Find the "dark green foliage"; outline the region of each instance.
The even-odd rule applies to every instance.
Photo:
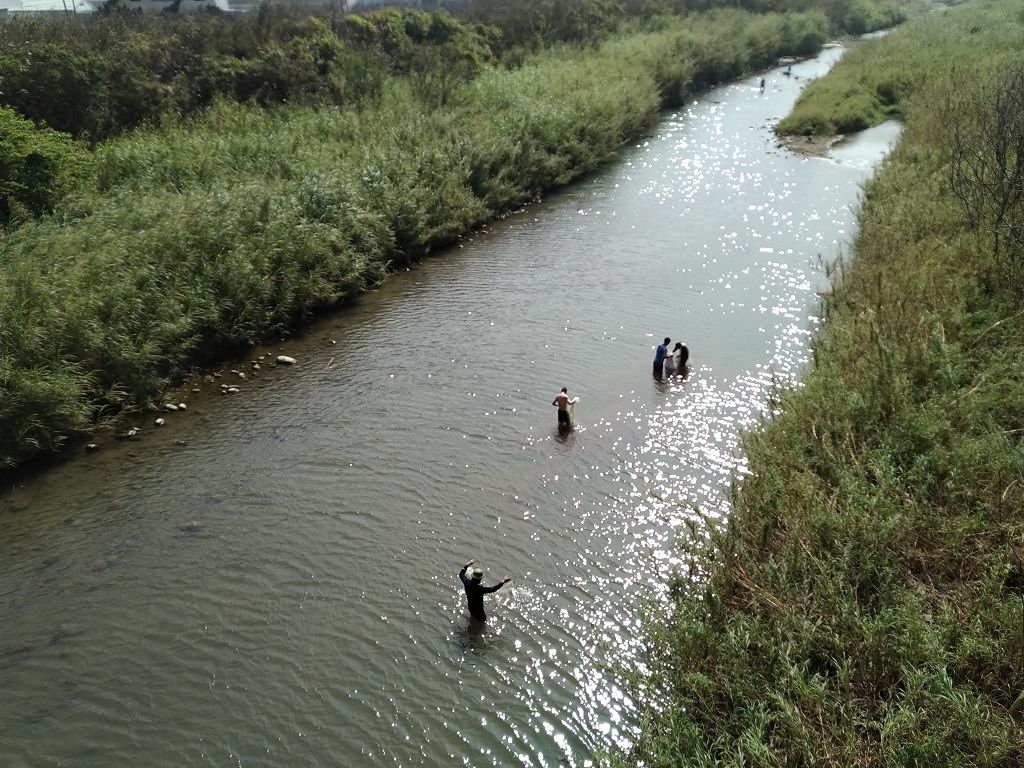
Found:
[[[829,34],[860,33],[886,28],[902,22],[906,16],[904,8],[915,6],[915,1],[891,2],[872,0],[832,0],[825,2],[810,0],[476,0],[460,2],[449,3],[469,18],[480,20],[501,30],[501,38],[494,46],[495,53],[502,57],[517,56],[520,49],[533,51],[555,42],[587,44],[606,39],[621,28],[624,22],[656,23],[664,18],[705,12],[716,9],[744,10],[753,13],[785,13],[802,14],[817,10],[827,15]],[[809,53],[817,49],[811,45],[801,52]]]
[[[646,130],[662,105],[679,103],[698,81],[748,71],[791,51],[785,30],[808,28],[807,20],[722,10],[707,16],[662,24],[659,32],[622,36],[585,51],[565,46],[527,59],[514,71],[482,65],[472,80],[455,66],[448,80],[427,66],[402,77],[380,78],[380,91],[358,108],[341,109],[290,104],[268,110],[218,99],[201,117],[163,123],[96,146],[92,179],[49,215],[0,237],[0,328],[19,344],[6,341],[0,363],[11,388],[47,380],[48,398],[30,400],[20,395],[7,432],[0,434],[0,462],[14,463],[37,450],[58,447],[64,436],[118,411],[151,403],[171,370],[186,367],[196,354],[242,345],[299,324],[321,309],[358,293],[396,267],[451,242],[482,223],[606,162],[624,142]],[[283,56],[331,69],[350,54],[321,26],[319,35],[291,39]],[[386,18],[415,20],[414,38],[439,40],[438,52],[453,44],[449,24],[418,24],[431,16],[395,14]],[[237,83],[254,60],[239,58],[211,74]],[[328,77],[333,87],[350,87],[347,81]]]
[[[429,106],[447,105],[456,86],[473,78],[491,60],[500,59],[510,66],[520,66],[528,54],[559,43],[591,47],[638,23],[656,25],[676,14],[722,7],[735,9],[733,2],[617,2],[613,0],[499,0],[463,6],[461,20],[442,10],[429,13],[409,8],[388,8],[362,14],[339,15],[327,9],[306,9],[273,2],[261,4],[255,13],[230,15],[213,13],[144,15],[113,7],[90,18],[46,21],[13,19],[0,25],[0,103],[35,121],[95,142],[171,114],[187,116],[207,108],[219,97],[266,106],[288,103],[351,106],[380,95],[383,76],[412,73],[419,79],[421,95]],[[739,6],[758,13],[794,11],[793,29],[781,30],[790,53],[798,55],[816,51],[823,36],[850,27],[872,29],[898,21],[902,12],[875,0],[844,0],[823,4],[824,24],[805,13],[817,4],[794,0],[777,4],[752,0]],[[724,59],[708,73],[707,83],[735,77],[735,54],[767,63],[764,53],[774,48],[775,40],[746,40],[714,52]]]
[[[235,16],[197,14],[154,18],[132,13],[108,13],[76,24],[13,20],[0,26],[0,101],[25,116],[79,137],[98,141],[168,114],[188,115],[209,107],[218,97],[270,106],[284,103],[350,105],[379,96],[384,76],[417,70],[427,79],[455,71],[455,83],[472,78],[490,56],[489,42],[496,32],[478,25],[461,23],[442,11],[431,14],[419,11],[390,9],[345,20],[316,16],[266,3],[257,13]],[[446,87],[434,84],[427,90],[434,101]]]
[[[38,128],[9,109],[0,107],[0,222],[6,223],[44,214],[52,209],[70,189],[76,188],[86,176],[91,160],[87,152],[73,143],[68,136],[43,128]]]
[[[858,35],[877,30],[892,27],[904,20],[904,14],[895,6],[883,5],[865,0],[850,0],[844,7],[840,6],[835,9],[835,19],[841,29],[849,34]]]
[[[470,17],[501,29],[501,38],[496,41],[495,52],[500,56],[519,48],[533,51],[554,43],[586,44],[599,42],[618,30],[624,19],[636,16],[614,0],[484,0],[467,3],[462,12]]]

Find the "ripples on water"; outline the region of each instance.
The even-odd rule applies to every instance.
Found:
[[[243,397],[200,401],[137,446],[121,444],[48,474],[6,499],[19,513],[0,515],[0,618],[6,626],[0,652],[0,763],[5,766],[264,765],[527,766],[590,765],[596,750],[629,746],[636,733],[637,704],[610,665],[643,671],[642,606],[664,599],[667,577],[680,563],[676,538],[728,514],[728,483],[744,469],[737,434],[756,423],[776,382],[792,384],[806,362],[821,261],[834,258],[848,238],[859,184],[881,152],[854,145],[841,163],[801,158],[775,148],[767,126],[787,111],[801,82],[771,74],[768,94],[748,83],[722,88],[671,117],[613,167],[475,238],[466,248],[397,278],[374,298],[290,348],[301,365],[245,384]],[[515,580],[489,600],[490,625],[483,634],[468,630],[457,570],[471,556],[483,563],[488,583],[509,572]],[[653,346],[666,333],[691,346],[690,375],[656,383],[649,375]],[[564,384],[582,397],[575,432],[559,436],[549,398]],[[837,54],[793,68],[801,79],[824,71]]]

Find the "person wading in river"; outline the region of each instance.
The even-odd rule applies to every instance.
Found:
[[[653,374],[655,378],[660,379],[663,377],[664,365],[665,358],[669,354],[668,347],[670,343],[670,338],[665,336],[663,343],[657,346],[655,356],[653,363]]]
[[[506,575],[498,584],[488,587],[483,586],[482,582],[483,572],[480,568],[474,568],[467,577],[467,569],[474,565],[475,560],[471,560],[459,571],[459,576],[464,586],[470,614],[475,621],[484,622],[488,619],[484,610],[483,594],[495,592],[512,579]]]
[[[689,354],[688,346],[680,342],[677,342],[670,357],[673,359],[676,373],[684,375],[686,371]]]
[[[563,387],[553,400],[552,405],[558,407],[558,423],[560,428],[569,429],[572,425],[569,411],[570,399],[567,393],[567,388]]]

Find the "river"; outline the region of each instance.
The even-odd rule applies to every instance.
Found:
[[[794,382],[807,359],[823,265],[849,247],[860,186],[899,130],[885,125],[833,150],[832,159],[801,156],[777,147],[769,126],[787,113],[802,86],[833,64],[842,51],[827,48],[818,59],[769,73],[764,93],[757,77],[714,90],[660,121],[649,138],[623,150],[615,163],[392,280],[348,310],[263,353],[293,355],[299,363],[208,384],[160,429],[147,420],[136,440],[116,440],[4,491],[0,507],[0,766],[581,766],[595,764],[601,750],[628,747],[636,732],[637,708],[621,672],[644,669],[641,616],[664,599],[666,579],[680,561],[675,542],[727,513],[729,479],[744,470],[737,434],[763,414],[774,381]],[[487,600],[492,619],[483,633],[469,628],[457,570],[472,557],[484,567],[488,584],[508,573],[513,582]],[[665,335],[689,343],[689,376],[662,383],[651,378],[652,347]],[[559,435],[551,400],[562,385],[580,398],[575,432]],[[213,394],[228,380],[242,388],[236,396]]]

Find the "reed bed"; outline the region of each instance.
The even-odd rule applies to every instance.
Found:
[[[38,451],[59,449],[68,436],[107,424],[121,412],[150,405],[166,383],[196,361],[288,331],[325,307],[345,302],[398,267],[453,242],[475,227],[605,163],[623,143],[647,129],[662,106],[676,104],[694,87],[738,76],[786,54],[810,52],[826,40],[827,22],[822,14],[786,15],[717,11],[708,15],[665,22],[659,31],[618,37],[597,48],[554,47],[529,57],[515,70],[493,67],[454,90],[444,110],[423,100],[415,78],[391,78],[374,101],[352,109],[287,106],[271,109],[222,101],[200,116],[147,128],[97,145],[90,156],[95,174],[50,215],[24,223],[0,236],[0,465],[13,465]]]
[[[999,0],[975,0],[965,5],[974,10],[966,12],[959,6],[937,6],[934,12],[919,17],[892,35],[859,45],[850,50],[828,75],[813,82],[804,90],[792,112],[777,125],[777,132],[784,135],[815,135],[828,136],[859,131],[893,117],[901,117],[906,101],[923,85],[937,78],[953,78],[958,71],[973,68],[981,59],[994,64],[1019,50],[1021,44],[1019,26],[1012,14],[999,7]]]

